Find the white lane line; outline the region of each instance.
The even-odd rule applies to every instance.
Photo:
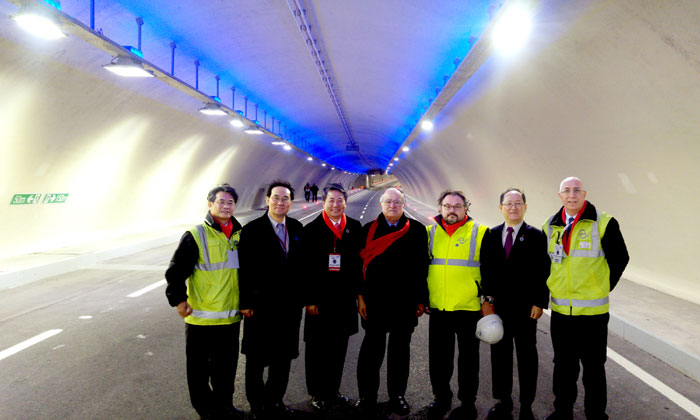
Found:
[[[692,402],[688,399],[654,377],[613,350],[608,347],[607,349],[608,357],[622,367],[673,402],[681,408],[686,411],[697,419],[700,419],[700,407]]]
[[[13,346],[0,352],[0,360],[2,360],[44,340],[49,338],[63,331],[62,329],[52,329],[38,335]]]
[[[696,419],[700,419],[700,407],[659,380],[607,346],[607,353],[608,357],[629,372],[667,398],[684,410],[693,415]],[[551,309],[547,309],[542,312],[551,317]]]
[[[299,219],[297,220],[301,221],[313,216],[323,211],[323,208],[310,214],[306,216]]]
[[[164,279],[145,287],[130,294],[126,296],[131,298],[138,297],[154,289],[166,284],[166,280]]]

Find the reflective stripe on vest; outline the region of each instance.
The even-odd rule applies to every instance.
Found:
[[[212,264],[210,261],[209,248],[205,229],[203,225],[197,225],[197,229],[199,233],[200,239],[203,246],[203,251],[202,256],[204,261],[203,264],[196,264],[195,269],[203,271],[215,271],[225,269],[239,269],[238,251],[229,251],[227,261]]]
[[[238,310],[225,311],[221,312],[213,312],[197,310],[193,310],[191,315],[195,317],[207,319],[223,319],[235,317],[239,312]]]
[[[562,306],[583,307],[595,307],[604,305],[609,303],[609,297],[605,297],[600,299],[590,300],[585,300],[573,299],[570,301],[567,299],[551,298],[552,303],[558,305]]]
[[[438,227],[436,224],[431,226],[429,241],[429,254],[431,259],[430,264],[433,265],[447,265],[467,267],[480,267],[480,262],[475,260],[475,254],[477,246],[477,241],[479,225],[480,224],[474,223],[471,234],[469,258],[468,260],[462,259],[452,259],[448,260],[440,258],[433,258],[433,244],[436,231]]]

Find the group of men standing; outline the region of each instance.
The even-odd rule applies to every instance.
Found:
[[[605,369],[609,292],[615,287],[629,259],[617,221],[585,200],[586,193],[579,178],[569,177],[560,183],[559,196],[564,206],[544,223],[543,231],[525,223],[526,199],[523,191],[511,187],[501,194],[499,206],[505,222],[490,229],[475,222],[468,214],[470,203],[462,191],[446,190],[438,197],[439,213],[433,225],[426,226],[404,214],[405,196],[399,189],[388,188],[380,198],[382,214],[363,227],[360,222],[345,215],[347,192],[337,183],[323,188],[323,212],[306,226],[287,216],[295,196],[291,184],[275,180],[266,191],[267,212],[244,227],[232,216],[238,196],[228,183],[209,191],[206,220],[184,234],[166,272],[168,301],[186,321],[187,382],[193,407],[203,419],[235,418],[241,414],[232,404],[241,319],[245,319],[241,352],[246,355],[245,386],[253,417],[275,419],[288,416],[291,410],[283,403],[292,360],[298,356],[300,322],[305,311],[304,327],[306,382],[313,409],[323,413],[331,406],[350,404],[339,391],[350,336],[358,332],[358,312],[365,333],[359,352],[357,375],[359,395],[358,412],[367,419],[376,416],[381,367],[386,354],[389,407],[394,416],[407,417],[411,410],[405,398],[409,375],[411,338],[420,316],[429,314],[429,376],[435,398],[427,410],[432,418],[475,419],[479,369],[479,341],[474,334],[481,316],[497,313],[503,321],[504,339],[491,346],[494,405],[486,419],[512,419],[513,343],[517,354],[520,389],[520,420],[535,419],[531,407],[535,399],[538,369],[535,326],[551,298],[555,409],[547,420],[572,420],[580,362],[584,366],[585,412],[588,420],[607,419]],[[453,394],[449,384],[454,370],[455,337],[458,349],[458,398],[462,405],[452,410]]]

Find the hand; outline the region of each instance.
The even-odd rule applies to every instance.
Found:
[[[179,315],[183,318],[187,317],[191,314],[193,310],[191,306],[186,302],[188,301],[183,301],[177,305],[177,310]]]
[[[243,309],[239,311],[244,317],[249,318],[253,316],[253,309]]]
[[[358,311],[362,318],[362,319],[367,320],[367,308],[364,299],[362,295],[358,295]]]
[[[312,315],[318,315],[318,306],[316,305],[308,305],[307,304],[306,309],[307,314]]]
[[[418,317],[422,316],[425,311],[425,305],[423,304],[418,304],[416,308],[416,316]]]
[[[532,310],[531,308],[531,313],[530,317],[533,319],[537,320],[538,319],[542,316],[543,312],[543,309],[539,307],[533,305]]]
[[[494,305],[485,301],[485,302],[482,303],[481,312],[482,312],[482,316],[486,316],[488,315],[495,314],[495,310]]]

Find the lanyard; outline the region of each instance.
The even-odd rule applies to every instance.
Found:
[[[287,236],[288,238],[287,231],[287,226],[285,222],[284,225],[284,229],[285,227],[284,234],[284,242],[276,233],[276,236],[282,247],[286,255],[287,251]]]

